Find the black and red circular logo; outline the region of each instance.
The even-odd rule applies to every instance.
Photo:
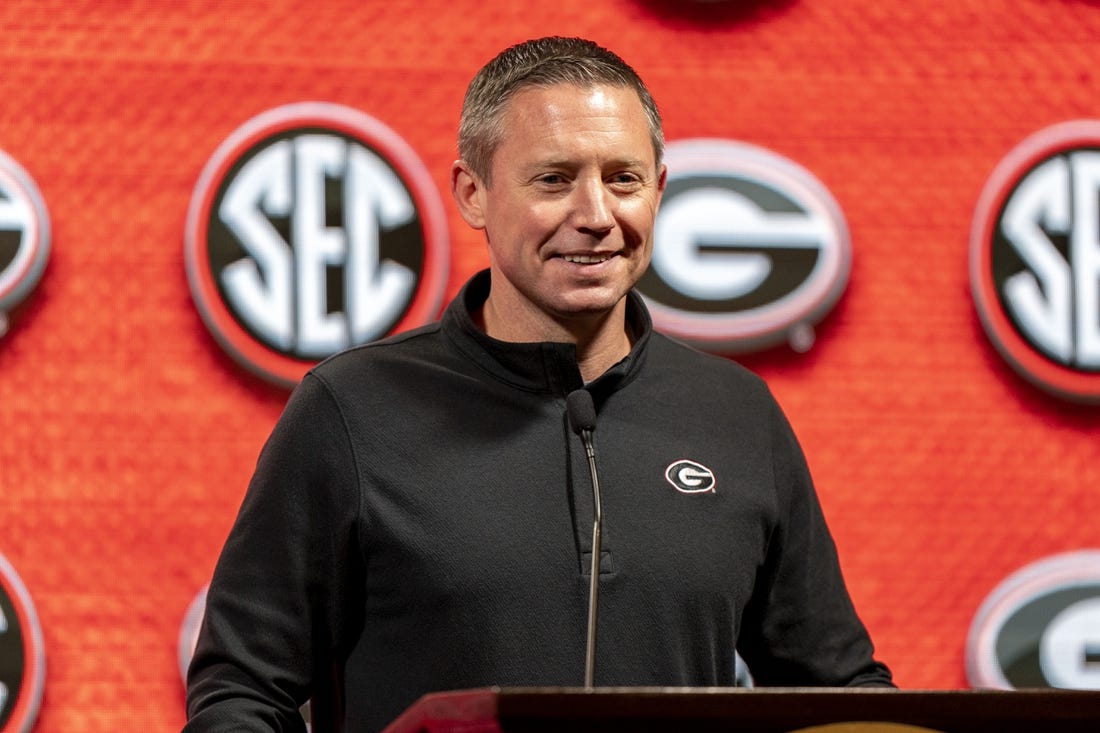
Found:
[[[813,327],[830,311],[844,291],[851,267],[850,237],[842,212],[827,188],[805,168],[769,150],[730,140],[700,139],[674,142],[668,146],[665,158],[668,168],[667,184],[655,224],[655,244],[650,267],[637,286],[648,304],[657,328],[706,349],[728,352],[754,351],[787,342],[797,351],[807,351],[815,341]]]
[[[7,733],[29,733],[36,719],[44,690],[45,678],[45,647],[42,631],[30,596],[15,570],[4,557],[0,554],[0,731]]]
[[[430,175],[408,144],[384,124],[354,109],[330,103],[304,102],[272,109],[245,123],[219,147],[201,174],[188,211],[185,239],[185,258],[192,294],[204,321],[222,347],[244,366],[275,383],[292,386],[315,363],[340,350],[426,323],[438,315],[448,275],[449,245],[444,207]]]
[[[27,173],[14,159],[0,151],[0,336],[6,331],[8,313],[36,286],[45,268],[49,253],[50,231],[48,216],[44,202],[34,182]]]
[[[1085,403],[1100,403],[1100,121],[1073,121],[1049,127],[1024,140],[1001,161],[986,184],[976,208],[970,239],[970,278],[974,300],[983,327],[998,351],[1018,373],[1045,391],[1065,399]]]

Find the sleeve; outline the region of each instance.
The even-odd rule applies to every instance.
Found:
[[[753,595],[743,618],[738,648],[758,686],[894,686],[889,668],[874,659],[872,642],[853,605],[843,579],[835,546],[825,520],[803,453],[786,418],[774,401],[771,423],[773,472],[780,516],[769,540],[765,562],[759,572]]]
[[[188,676],[186,733],[213,731],[305,731],[299,708],[322,685],[331,681],[357,639],[362,621],[365,570],[358,536],[359,496],[357,471],[346,426],[333,396],[316,376],[307,375],[293,394],[261,453],[238,515],[220,555],[208,590],[204,618]]]

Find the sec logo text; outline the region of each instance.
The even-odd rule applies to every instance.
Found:
[[[188,213],[185,240],[186,268],[193,296],[205,323],[223,348],[248,369],[275,383],[292,386],[310,366],[335,352],[428,322],[437,315],[448,273],[449,246],[443,205],[429,175],[411,148],[386,125],[360,112],[337,104],[306,102],[273,109],[245,123],[219,147],[200,176]]]
[[[970,281],[976,308],[987,335],[1006,361],[1025,379],[1055,396],[1082,403],[1100,403],[1100,121],[1074,121],[1049,127],[1021,142],[997,167],[982,192],[973,221],[970,245]]]

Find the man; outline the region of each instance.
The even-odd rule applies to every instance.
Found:
[[[491,267],[471,280],[437,324],[334,356],[310,372],[295,391],[265,448],[209,589],[205,620],[189,675],[189,731],[300,729],[297,707],[319,690],[336,690],[349,731],[378,730],[425,692],[493,685],[580,686],[585,664],[592,503],[585,451],[566,421],[565,395],[583,388],[594,398],[604,517],[596,685],[723,686],[735,684],[735,647],[760,685],[891,685],[850,602],[803,457],[787,422],[762,382],[727,359],[701,354],[657,334],[633,286],[650,260],[655,215],[666,182],[660,117],[640,78],[615,55],[585,40],[553,38],[524,43],[503,52],[476,75],[465,99],[452,190],[463,220],[486,233]],[[705,490],[697,490],[672,468],[686,460]]]

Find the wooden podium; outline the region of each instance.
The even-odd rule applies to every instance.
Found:
[[[787,689],[697,688],[492,688],[425,695],[385,729],[384,733],[603,733],[692,732],[769,733],[1093,733],[1100,733],[1100,692],[1040,689],[1019,691],[906,691],[876,688],[842,689],[794,688]]]

